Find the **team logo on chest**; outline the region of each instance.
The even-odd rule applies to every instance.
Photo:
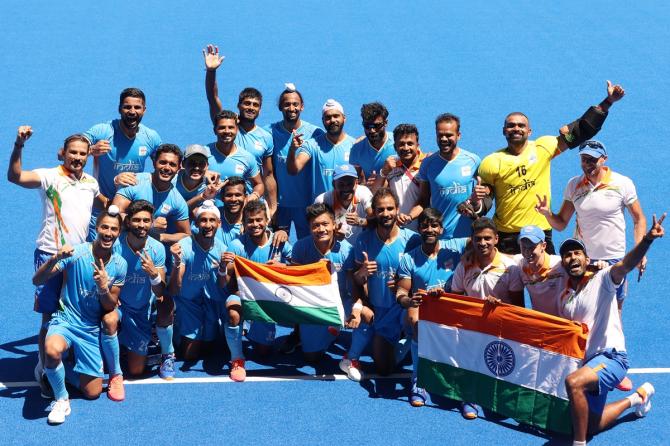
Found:
[[[148,151],[147,147],[145,146],[140,146],[138,150],[140,156],[146,156]]]

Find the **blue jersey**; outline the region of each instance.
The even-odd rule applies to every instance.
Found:
[[[206,182],[204,179],[192,189],[188,189],[184,183],[184,175],[186,175],[186,171],[183,169],[178,172],[178,173],[173,180],[173,184],[178,192],[184,199],[187,202],[196,196],[202,193],[207,188]]]
[[[197,300],[204,298],[206,296],[217,296],[220,294],[210,292],[206,294],[204,289],[207,288],[209,292],[213,288],[217,288],[217,272],[222,254],[226,251],[226,247],[220,241],[215,238],[213,244],[208,251],[204,249],[195,241],[195,236],[182,239],[178,242],[182,250],[182,260],[185,270],[182,279],[182,285],[178,296],[184,299]]]
[[[154,207],[154,218],[163,217],[168,221],[167,233],[176,233],[176,222],[189,219],[189,211],[185,200],[179,193],[173,185],[165,191],[159,192],[153,185],[152,181],[146,181],[146,174],[138,175],[138,184],[122,188],[117,193],[130,201],[145,200],[151,203]]]
[[[83,134],[94,144],[104,139],[110,142],[110,151],[98,157],[94,157],[94,175],[99,182],[101,194],[111,199],[115,194],[116,190],[114,183],[114,177],[123,172],[143,173],[146,159],[152,155],[161,143],[161,139],[157,132],[141,124],[137,133],[133,139],[128,139],[120,127],[120,120],[116,119],[112,121],[95,125]]]
[[[113,249],[115,253],[121,255],[127,264],[127,271],[125,283],[121,291],[120,300],[124,310],[127,307],[133,310],[143,310],[147,308],[150,302],[152,293],[151,290],[150,278],[142,268],[142,263],[139,255],[136,254],[129,245],[127,239],[127,233],[124,232],[119,238],[119,243],[115,244]],[[152,260],[157,269],[164,269],[166,256],[163,244],[148,236],[144,249]]]
[[[380,239],[375,229],[365,230],[360,234],[356,242],[355,255],[355,260],[358,265],[363,262],[363,252],[367,253],[369,261],[377,261],[377,272],[368,278],[367,286],[370,303],[376,308],[389,308],[396,304],[395,295],[386,283],[390,280],[395,280],[402,256],[421,243],[420,236],[411,230],[404,228],[400,228],[398,235],[392,243],[386,244]]]
[[[218,172],[221,176],[222,181],[230,177],[235,176],[243,178],[246,182],[246,190],[248,194],[252,191],[251,179],[259,174],[259,168],[253,155],[237,145],[236,150],[227,157],[216,148],[216,143],[212,143],[207,145],[211,154],[208,160],[209,164],[208,170]],[[222,201],[217,197],[216,202],[218,206],[222,205]]]
[[[93,263],[97,264],[92,251],[92,243],[88,242],[75,246],[73,255],[57,262],[56,268],[63,273],[64,281],[60,296],[60,307],[59,316],[74,325],[95,331],[99,330],[101,319],[105,311],[101,306],[97,292],[97,286],[94,279],[94,272]],[[109,278],[109,286],[124,286],[127,269],[126,261],[118,254],[113,253],[105,266],[105,270]]]
[[[353,270],[354,264],[353,246],[348,241],[344,240],[340,241],[336,240],[330,251],[323,255],[317,248],[311,235],[298,240],[293,246],[291,256],[292,263],[300,265],[314,263],[324,259],[329,260],[332,264],[334,269],[337,273],[338,284],[342,298],[349,294],[349,285],[347,281],[347,271]]]
[[[304,208],[311,204],[309,193],[310,177],[309,172],[304,170],[294,176],[289,174],[287,168],[287,159],[292,138],[292,134],[284,128],[282,120],[271,125],[267,130],[271,132],[273,140],[274,149],[273,154],[273,163],[278,191],[278,202],[281,207],[295,207]],[[302,120],[301,125],[295,132],[302,135],[305,140],[324,134],[323,130],[314,125]]]
[[[307,153],[311,158],[304,168],[310,170],[311,194],[311,203],[319,195],[333,189],[333,174],[335,167],[349,163],[349,158],[354,139],[348,135],[338,145],[333,145],[324,133],[312,139],[306,140],[302,146],[296,151],[296,156],[302,152]]]
[[[251,131],[247,132],[240,126],[235,141],[236,145],[253,155],[256,161],[259,171],[262,171],[262,164],[264,159],[273,155],[273,149],[274,147],[272,134],[267,130],[257,126],[255,126]]]
[[[291,258],[292,248],[290,243],[286,242],[276,249],[272,247],[272,242],[274,235],[271,233],[265,246],[258,246],[246,233],[241,235],[238,239],[233,240],[228,247],[228,251],[233,253],[238,256],[260,263],[264,263],[273,260],[283,263],[288,263]]]
[[[220,209],[221,213],[221,224],[216,233],[216,238],[220,240],[225,246],[230,246],[231,242],[239,237],[242,231],[242,223],[238,223],[232,224],[228,222],[225,216],[223,209]]]
[[[429,183],[431,196],[430,206],[439,210],[443,215],[443,239],[466,237],[470,235],[472,220],[458,213],[457,208],[459,204],[469,198],[476,183],[476,173],[481,161],[477,155],[461,149],[459,153],[453,161],[447,161],[437,152],[424,159],[417,175],[417,180]]]
[[[466,245],[468,238],[439,240],[439,250],[436,257],[430,257],[425,254],[421,246],[415,248],[402,256],[398,272],[399,279],[411,278],[411,292],[413,293],[420,289],[427,291],[435,289],[442,289],[446,291],[450,291],[451,285],[451,280],[454,271],[459,262]]]
[[[394,146],[393,134],[386,132],[386,141],[382,147],[378,150],[371,146],[367,137],[352,146],[349,160],[350,164],[354,165],[362,170],[366,178],[369,178],[373,171],[379,174],[386,160],[390,156],[396,156],[396,152]]]

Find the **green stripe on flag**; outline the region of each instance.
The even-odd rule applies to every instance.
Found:
[[[432,361],[424,358],[420,358],[418,370],[418,385],[433,393],[449,398],[478,404],[502,415],[513,418],[519,422],[524,423],[554,432],[568,434],[572,432],[571,416],[568,400],[563,399],[530,389],[499,379],[479,373]]]
[[[308,307],[292,306],[282,302],[270,301],[258,301],[242,300],[243,312],[243,316],[245,320],[253,320],[271,323],[277,323],[285,325],[300,324],[309,324],[331,326],[341,326],[342,322],[337,307]]]

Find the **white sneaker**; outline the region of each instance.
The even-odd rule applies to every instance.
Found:
[[[48,416],[47,420],[49,424],[61,424],[65,421],[65,417],[70,415],[71,411],[69,400],[56,400],[51,405],[51,409]]]
[[[351,360],[344,357],[339,363],[339,367],[342,371],[346,373],[349,379],[356,382],[360,382],[363,378],[363,375],[360,369],[359,360]]]
[[[637,389],[637,393],[642,397],[643,402],[639,405],[637,407],[635,411],[636,416],[641,417],[646,416],[651,409],[651,399],[655,392],[655,389],[651,383],[646,382]]]

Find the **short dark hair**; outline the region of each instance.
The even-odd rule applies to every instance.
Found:
[[[386,187],[382,187],[375,192],[372,198],[372,206],[374,210],[378,201],[383,198],[390,196],[392,197],[397,208],[399,205],[399,200],[397,196],[394,191]]]
[[[516,111],[514,112],[508,113],[505,118],[504,123],[511,117],[514,116],[522,116],[529,122],[529,117],[522,112]]]
[[[254,99],[258,99],[261,104],[262,104],[262,96],[261,92],[257,89],[252,87],[245,87],[239,94],[238,98],[238,102],[240,103],[245,99],[250,98]]]
[[[243,221],[246,221],[249,215],[256,214],[254,213],[262,212],[267,219],[267,212],[265,204],[258,200],[252,200],[245,205],[243,211]]]
[[[442,224],[443,215],[438,209],[428,207],[424,209],[421,213],[418,218],[418,225],[421,226],[423,222],[427,221]]]
[[[146,104],[146,100],[145,95],[142,90],[132,87],[131,88],[127,88],[123,90],[120,94],[119,105],[123,104],[124,99],[128,97],[132,97],[141,99],[144,104]]]
[[[166,153],[172,153],[178,156],[180,164],[183,158],[183,154],[181,150],[176,144],[165,143],[158,146],[153,156],[153,161],[155,161],[159,158],[161,154]]]
[[[498,230],[493,220],[487,217],[480,217],[473,221],[472,226],[472,232],[473,234],[482,230],[486,229],[490,229],[496,234],[498,234]]]
[[[215,126],[217,125],[220,120],[227,119],[232,119],[237,124],[238,119],[238,115],[234,112],[229,110],[223,110],[218,113],[215,116],[213,121]]]
[[[300,99],[300,102],[304,104],[304,100],[302,95],[298,90],[294,90],[284,89],[280,95],[278,101],[278,108],[281,109],[283,99],[286,94],[294,93],[298,95]]]
[[[63,150],[65,151],[70,143],[78,141],[80,142],[84,142],[90,150],[91,142],[87,137],[82,134],[74,134],[69,136],[64,140],[63,146]]]
[[[105,217],[109,217],[117,219],[117,220],[119,224],[119,228],[121,228],[123,224],[123,220],[121,215],[120,213],[110,214],[108,209],[110,208],[108,207],[109,208],[102,210],[98,216],[97,215],[95,227],[97,228]],[[110,205],[111,207],[111,202]]]
[[[328,204],[324,203],[315,203],[306,207],[306,217],[308,222],[312,222],[316,218],[324,214],[328,214],[334,221],[335,219],[335,214],[332,208]]]
[[[230,187],[241,185],[243,186],[243,189],[246,196],[246,184],[245,180],[241,177],[237,176],[231,176],[233,177],[228,177],[221,191],[221,195],[225,194],[226,189]]]
[[[371,102],[373,103],[363,104],[361,108],[361,115],[363,122],[369,122],[381,116],[385,121],[388,117],[389,113],[387,109],[384,105],[379,102]]]
[[[394,128],[393,132],[394,140],[400,139],[400,137],[412,134],[416,135],[417,143],[419,140],[419,132],[415,124],[399,124]]]
[[[455,122],[457,127],[457,131],[460,131],[460,118],[456,115],[449,113],[443,113],[439,115],[438,115],[435,121],[435,123],[436,127],[439,123],[444,122]]]
[[[127,228],[131,220],[132,216],[140,212],[146,211],[151,215],[153,220],[154,206],[149,201],[143,200],[138,200],[130,202],[126,209],[126,217],[124,221]]]

